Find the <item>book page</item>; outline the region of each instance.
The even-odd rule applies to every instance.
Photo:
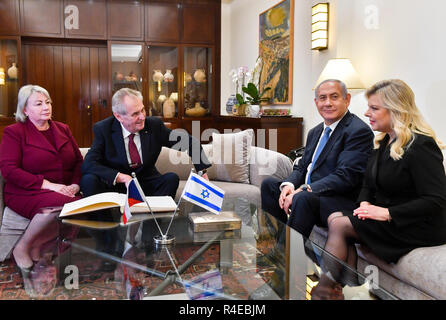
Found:
[[[166,212],[173,211],[175,210],[177,206],[174,200],[169,196],[147,196],[146,198],[153,212]],[[136,204],[130,208],[131,212],[149,212],[149,210],[145,202],[140,203]]]
[[[94,195],[72,202],[65,204],[59,216],[59,217],[63,217],[73,215],[79,213],[94,211],[102,209],[110,208],[118,206],[123,207],[125,203],[126,199],[126,194],[124,194],[113,192],[107,192]]]

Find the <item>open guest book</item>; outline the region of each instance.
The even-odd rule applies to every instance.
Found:
[[[72,202],[65,204],[58,218],[78,217],[78,215],[90,212],[93,216],[95,211],[101,211],[105,209],[118,208],[122,214],[127,198],[126,194],[113,192],[107,192],[94,195]],[[174,200],[169,196],[148,196],[146,198],[153,212],[167,212],[174,211],[177,206]],[[146,213],[150,211],[145,202],[141,202],[130,207],[131,213]]]

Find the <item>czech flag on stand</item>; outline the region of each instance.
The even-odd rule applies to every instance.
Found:
[[[123,218],[123,223],[126,224],[128,220],[132,217],[132,215],[130,211],[130,207],[138,203],[144,202],[145,200],[144,199],[138,190],[136,183],[134,179],[132,179],[127,189],[127,198],[124,209]]]

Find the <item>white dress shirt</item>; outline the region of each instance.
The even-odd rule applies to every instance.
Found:
[[[129,137],[131,133],[121,124],[123,138],[125,147],[126,155],[129,165],[132,163],[129,152]],[[141,141],[139,132],[136,132],[133,139],[139,154],[141,161],[142,164],[143,162],[142,152],[141,145]],[[118,173],[115,178],[113,184],[114,185],[116,185],[116,180],[119,174],[120,173]]]

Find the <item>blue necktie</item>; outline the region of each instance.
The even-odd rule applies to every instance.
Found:
[[[326,127],[324,133],[320,142],[315,152],[311,167],[307,180],[307,184],[310,184],[311,182],[311,178],[310,180],[311,173],[320,154],[324,148],[330,136],[331,129],[330,127]]]

